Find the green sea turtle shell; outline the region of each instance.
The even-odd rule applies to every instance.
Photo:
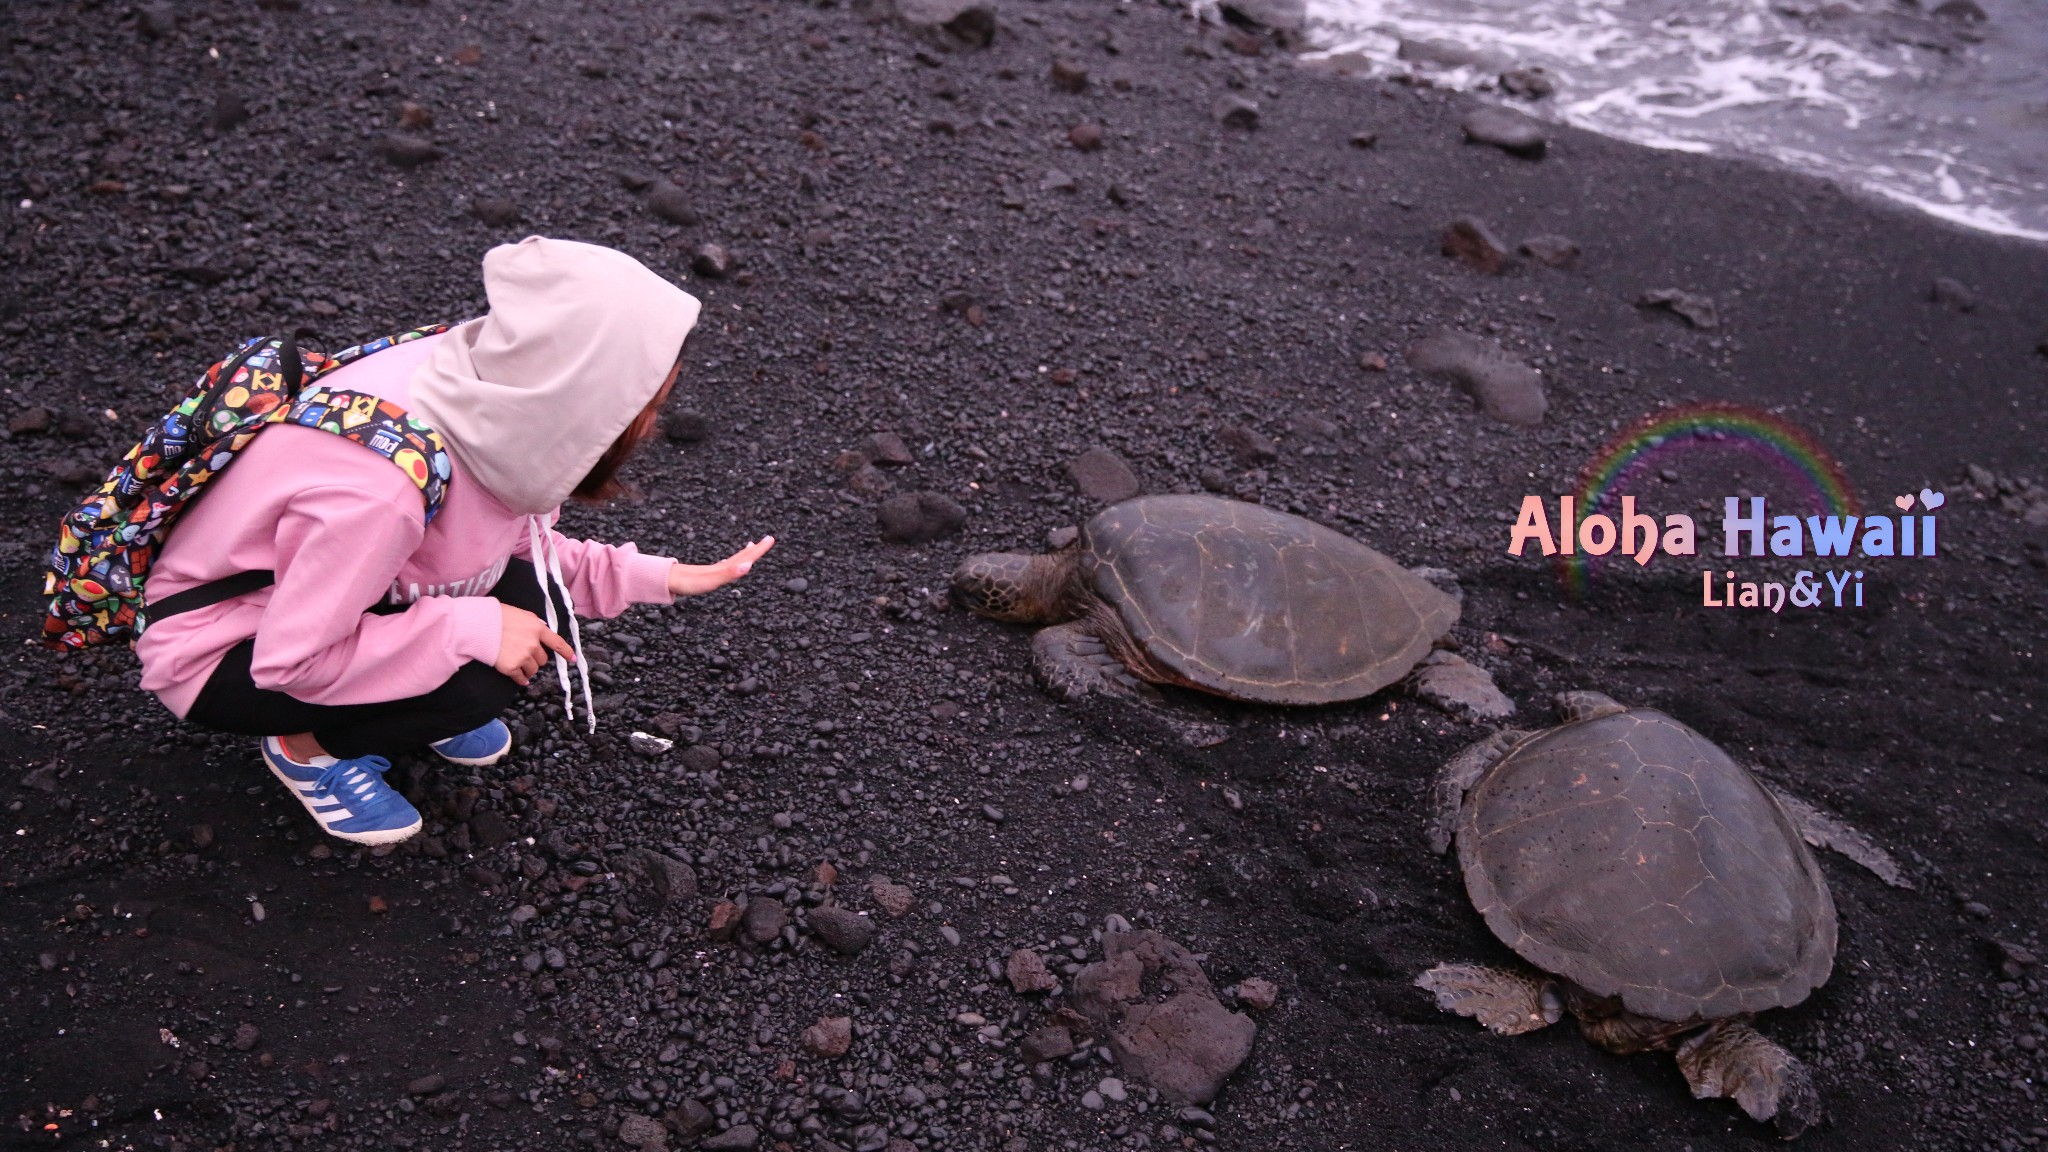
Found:
[[[1118,612],[1132,636],[1155,661],[1196,687],[1235,699],[1309,706],[1366,696],[1405,676],[1458,617],[1458,602],[1376,550],[1306,519],[1245,502],[1200,495],[1145,496],[1119,503],[1088,521],[1082,542],[1081,577],[1100,599]]]
[[[1836,912],[1825,879],[1789,815],[1762,783],[1699,733],[1654,709],[1633,709],[1536,732],[1509,750],[1469,792],[1461,810],[1457,842],[1468,893],[1494,933],[1525,959],[1602,997],[1619,997],[1630,1012],[1670,1022],[1713,1019],[1797,1004],[1828,979],[1837,943]]]

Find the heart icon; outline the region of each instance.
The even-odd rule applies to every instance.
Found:
[[[1936,492],[1923,488],[1919,494],[1920,501],[1925,509],[1932,510],[1944,505],[1946,501],[1945,493]]]
[[[1913,506],[1914,502],[1914,498],[1911,494],[1894,498],[1895,505],[1903,511],[1909,511]]]

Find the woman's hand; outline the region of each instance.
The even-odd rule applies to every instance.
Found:
[[[747,574],[755,561],[770,550],[776,544],[773,536],[768,536],[749,544],[728,558],[710,565],[689,565],[677,563],[672,566],[668,580],[668,591],[674,596],[697,595],[711,591],[730,583]]]
[[[499,672],[523,686],[528,684],[531,678],[547,661],[550,650],[574,661],[574,650],[564,639],[548,628],[542,619],[533,613],[512,605],[501,603],[501,640],[499,652],[493,666]]]

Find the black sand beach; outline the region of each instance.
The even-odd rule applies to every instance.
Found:
[[[2043,634],[2042,415],[2048,360],[2048,248],[1963,232],[1802,178],[1554,129],[1540,161],[1461,141],[1459,98],[1312,69],[1156,5],[1009,0],[986,50],[945,51],[878,13],[803,4],[12,3],[0,23],[0,251],[0,634],[13,638],[0,681],[0,1146],[170,1149],[622,1147],[621,1120],[665,1116],[669,1147],[962,1149],[1739,1148],[1778,1143],[1727,1101],[1694,1102],[1669,1055],[1608,1056],[1564,1026],[1505,1040],[1439,1010],[1410,981],[1439,959],[1510,961],[1423,835],[1434,768],[1484,733],[1393,688],[1356,704],[1290,712],[1168,694],[1175,712],[1230,725],[1228,742],[1196,751],[1109,711],[1062,709],[1030,680],[1027,633],[946,606],[947,574],[970,551],[1027,548],[1098,510],[1067,464],[1102,445],[1156,493],[1221,488],[1349,531],[1407,564],[1455,571],[1465,603],[1453,640],[1541,726],[1557,691],[1585,687],[1668,712],[1889,847],[1916,887],[1904,892],[1823,853],[1842,929],[1833,979],[1758,1025],[1813,1066],[1827,1111],[1802,1148],[2037,1148],[2048,1135],[2042,939],[2048,747],[2038,649]],[[552,685],[520,710],[518,755],[477,774],[401,761],[430,834],[383,855],[324,841],[260,769],[251,742],[186,730],[140,693],[125,650],[62,658],[34,648],[41,561],[60,515],[208,363],[244,337],[307,326],[331,347],[481,310],[481,252],[533,232],[612,244],[681,279],[706,302],[664,439],[630,468],[643,500],[568,516],[567,530],[705,561],[771,531],[781,546],[735,589],[588,630],[603,722],[593,738],[562,725]],[[1824,443],[1871,511],[1923,488],[1944,492],[1941,557],[1870,562],[1866,608],[1768,614],[1702,608],[1699,571],[1719,566],[1719,499],[1739,492],[1798,502],[1768,471],[1707,449],[1673,463],[1645,504],[1699,517],[1702,550],[1565,599],[1548,564],[1503,552],[1522,496],[1563,494],[1613,433],[1664,406],[1721,401],[1768,410]],[[1017,1046],[1057,1005],[1014,993],[988,964],[1033,947],[1067,980],[1112,913],[1186,944],[1220,990],[1257,976],[1280,986],[1249,1061],[1205,1114],[1099,1089],[1120,1072],[1087,1051],[1031,1069]],[[1481,334],[1542,371],[1550,408],[1535,428],[1491,422],[1404,353],[1445,328]],[[1441,254],[1444,226],[1471,215],[1506,241],[1564,235],[1582,251],[1567,269],[1520,257],[1492,276]],[[882,488],[957,501],[964,530],[914,546],[881,539]],[[713,939],[714,905],[739,900],[796,914],[768,946]],[[878,938],[847,958],[812,935],[830,863],[830,902],[872,915]],[[691,862],[699,892],[664,905],[626,870],[640,849]],[[877,432],[898,433],[908,459],[852,474],[835,464]],[[1713,330],[1635,302],[1669,288],[1713,298]],[[851,1052],[823,1059],[799,1035],[822,1016],[852,1017]],[[884,875],[915,894],[901,919],[879,908],[870,882]],[[1218,121],[1229,96],[1257,102],[1255,128]],[[719,279],[691,268],[706,243],[731,260]],[[657,758],[628,748],[636,729],[676,741]]]

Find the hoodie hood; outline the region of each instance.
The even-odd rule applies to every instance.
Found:
[[[533,516],[558,508],[608,448],[655,396],[699,315],[700,302],[623,252],[590,244],[534,236],[489,250],[482,263],[489,314],[451,329],[410,381],[409,410],[440,434],[468,477],[512,511]]]

